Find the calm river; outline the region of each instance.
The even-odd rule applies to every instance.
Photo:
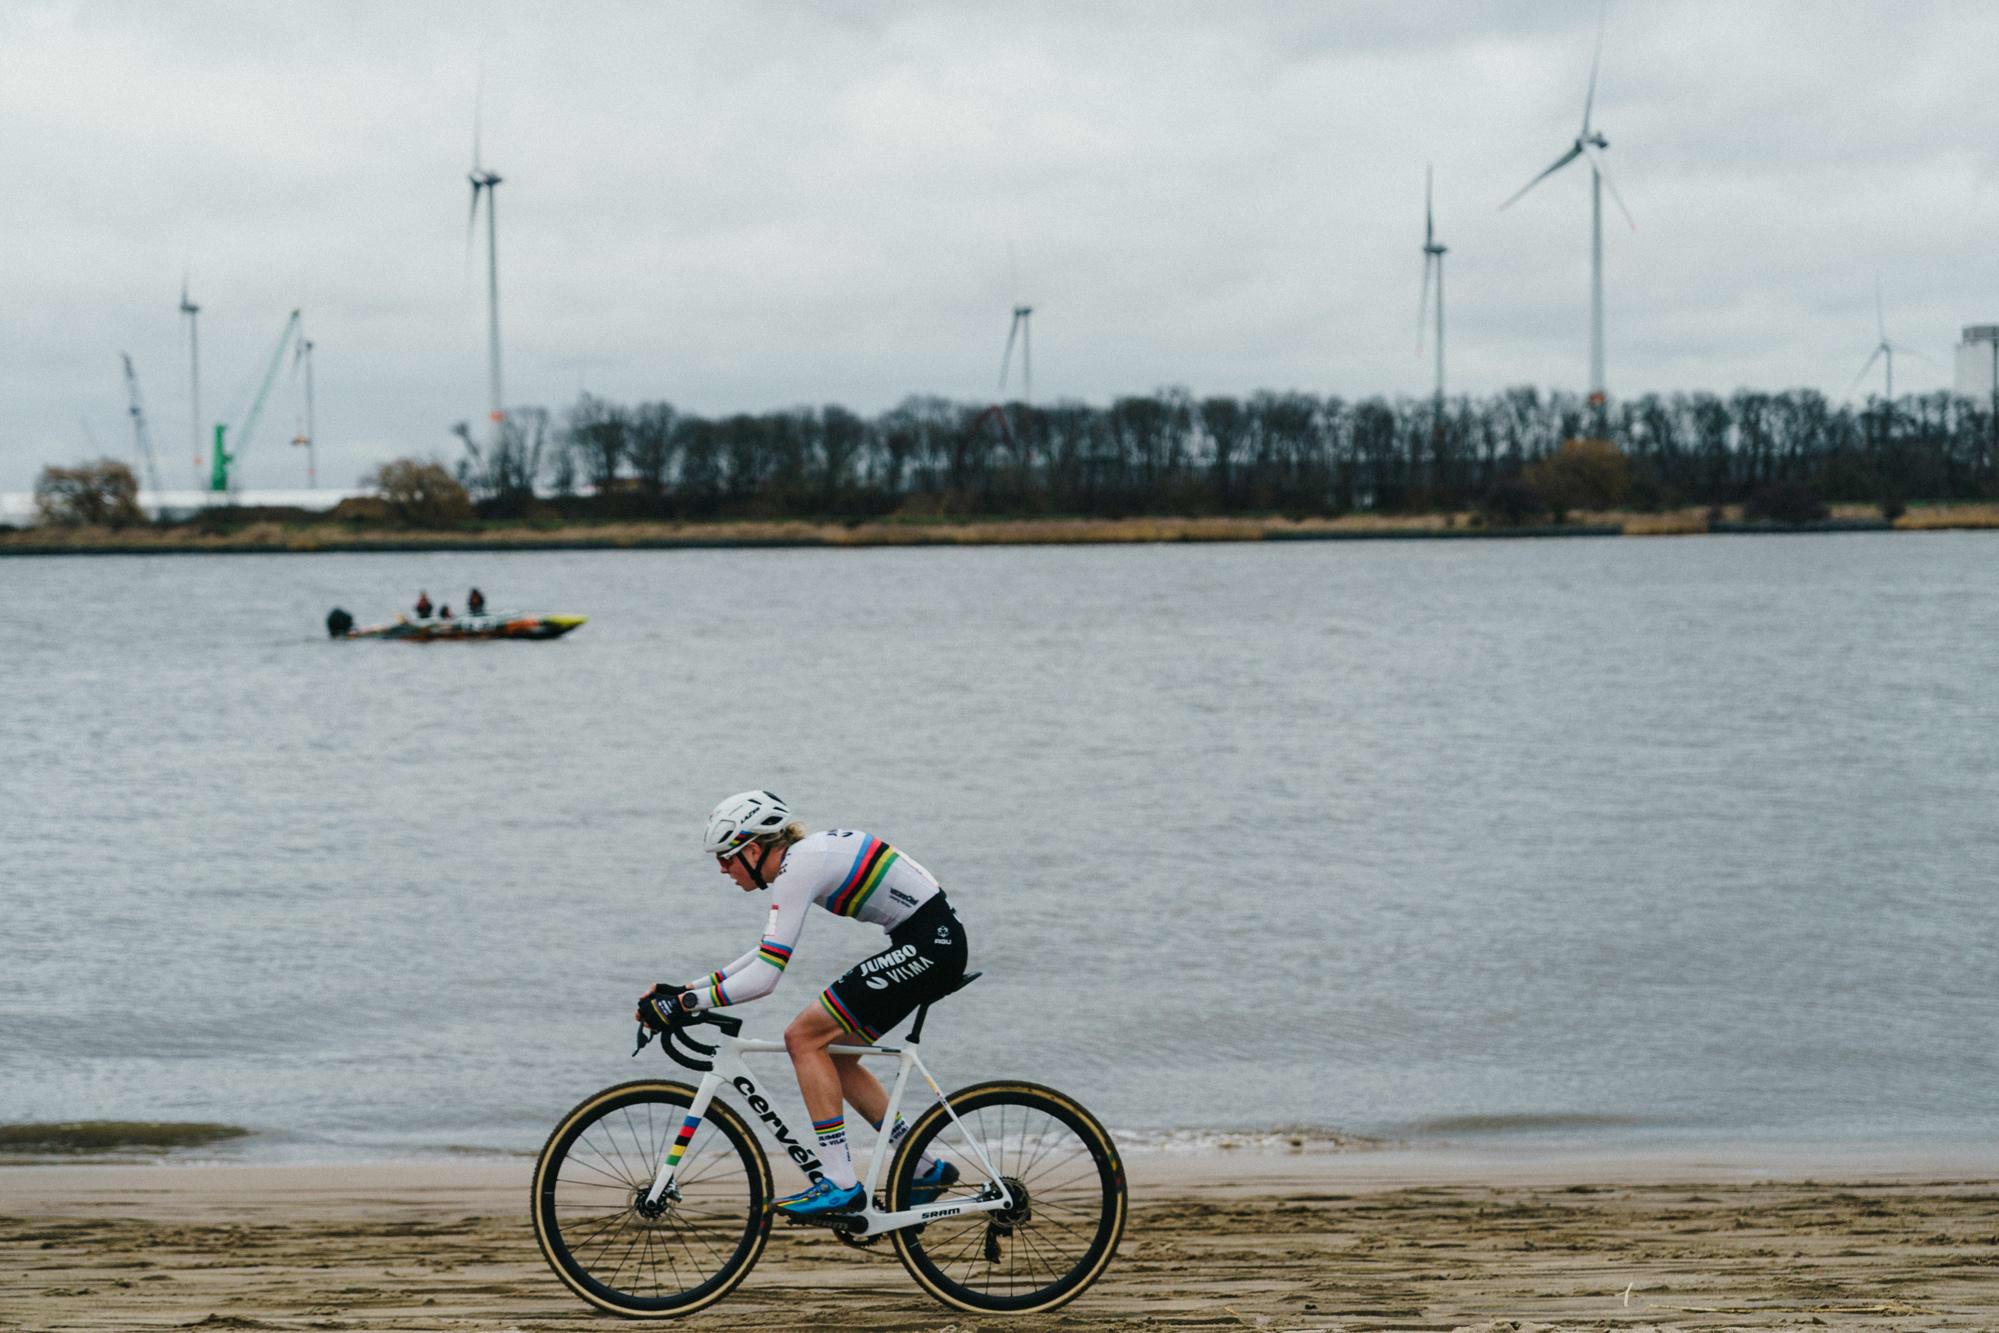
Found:
[[[678,1068],[630,1053],[632,999],[648,984],[717,967],[755,943],[765,914],[698,853],[709,805],[741,787],[771,786],[815,824],[879,832],[938,873],[958,906],[984,978],[933,1015],[928,1055],[946,1084],[1017,1073],[1067,1088],[1132,1139],[1300,1129],[1426,1142],[1968,1144],[1999,1129],[1999,539],[1981,534],[1077,548],[5,559],[0,571],[0,1120],[218,1120],[252,1127],[246,1156],[396,1156],[455,1147],[532,1151],[563,1109],[604,1083]],[[457,605],[476,581],[496,606],[589,614],[590,624],[554,644],[330,643],[319,626],[333,604],[374,622],[427,591]],[[766,1036],[881,937],[873,928],[815,914],[778,996],[740,1011]]]

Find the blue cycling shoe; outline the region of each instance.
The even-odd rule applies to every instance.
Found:
[[[805,1191],[777,1200],[773,1206],[776,1211],[795,1218],[818,1218],[833,1214],[859,1211],[865,1203],[865,1192],[859,1184],[844,1188],[822,1178]]]
[[[919,1173],[912,1178],[909,1197],[911,1206],[920,1207],[932,1202],[959,1179],[959,1172],[953,1164],[937,1158],[928,1170]]]

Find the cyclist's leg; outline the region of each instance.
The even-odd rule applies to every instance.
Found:
[[[862,1063],[862,1057],[854,1055],[832,1055],[845,1102],[859,1112],[863,1118],[878,1127],[887,1105],[887,1093],[878,1079]]]
[[[823,992],[820,1005],[845,1038],[833,1044],[870,1045],[903,1021],[917,1007],[946,995],[965,972],[967,952],[962,926],[941,901],[936,909],[918,916],[891,936],[889,948],[849,970]],[[861,1065],[860,1056],[831,1056],[845,1100],[895,1145],[908,1127],[900,1113],[893,1125],[883,1125],[888,1097],[875,1076]],[[933,1157],[926,1151],[919,1164],[926,1173],[935,1165]]]
[[[826,1047],[847,1036],[833,1018],[818,1004],[803,1010],[785,1030],[785,1041],[818,1143],[819,1155],[828,1180],[845,1190],[858,1184],[846,1142],[841,1076]]]
[[[838,1070],[845,1101],[876,1130],[887,1134],[889,1147],[893,1148],[907,1131],[908,1121],[904,1112],[898,1109],[893,1125],[883,1125],[889,1096],[880,1082],[862,1063],[861,1056],[833,1055],[833,1059]],[[920,1160],[920,1169],[929,1170],[935,1159],[926,1151]],[[926,1103],[911,1108],[910,1115],[923,1109]]]

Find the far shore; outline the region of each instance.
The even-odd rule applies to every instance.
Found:
[[[1740,1147],[1721,1154],[1549,1155],[1401,1152],[1132,1153],[1132,1208],[1119,1256],[1092,1290],[1053,1316],[1005,1321],[1007,1328],[1110,1327],[1499,1330],[1829,1328],[1990,1329],[1999,1323],[1999,1179],[1982,1159],[1767,1156]],[[47,1166],[0,1169],[0,1328],[71,1330],[148,1327],[450,1329],[481,1333],[604,1325],[548,1274],[526,1218],[530,1163],[520,1160],[361,1166]],[[930,1329],[986,1325],[936,1304],[910,1281],[886,1245],[858,1253],[815,1231],[778,1227],[762,1262],[738,1291],[698,1317],[701,1328]]]
[[[112,528],[40,526],[0,531],[0,555],[244,554],[631,549],[832,548],[1428,539],[1519,539],[1803,532],[1999,530],[1999,504],[1916,505],[1890,523],[1872,506],[1835,506],[1825,522],[1793,526],[1745,522],[1738,509],[1715,516],[1700,508],[1644,513],[1625,511],[1572,514],[1564,525],[1484,526],[1475,514],[1351,515],[1336,518],[1210,517],[889,519],[854,523],[798,520],[683,522],[628,521],[555,525],[495,524],[444,531],[252,520],[225,531],[204,531],[200,524]]]

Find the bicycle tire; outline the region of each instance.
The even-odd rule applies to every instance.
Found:
[[[972,1085],[950,1095],[950,1106],[1019,1198],[1015,1214],[970,1213],[891,1233],[896,1252],[913,1279],[941,1303],[970,1312],[1038,1313],[1054,1309],[1077,1297],[1101,1275],[1116,1252],[1126,1219],[1127,1189],[1121,1161],[1111,1137],[1085,1108],[1057,1090],[1017,1080]],[[891,1211],[911,1207],[911,1182],[922,1154],[934,1145],[939,1157],[958,1166],[961,1178],[933,1202],[969,1201],[986,1182],[984,1170],[967,1152],[942,1103],[935,1103],[911,1126],[890,1166],[887,1205]]]
[[[531,1208],[538,1247],[558,1277],[583,1300],[615,1314],[639,1318],[679,1317],[701,1309],[729,1294],[754,1266],[769,1238],[771,1185],[769,1165],[755,1135],[727,1103],[714,1098],[679,1164],[676,1180],[684,1195],[650,1218],[642,1214],[640,1199],[682,1125],[697,1090],[677,1082],[645,1080],[618,1085],[587,1098],[559,1121],[536,1159]]]

